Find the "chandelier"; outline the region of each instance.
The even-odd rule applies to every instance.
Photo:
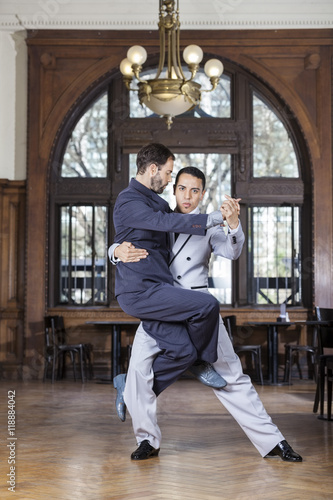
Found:
[[[177,0],[177,11],[175,7],[175,0],[159,0],[159,29],[160,49],[159,64],[155,78],[150,79],[143,79],[140,75],[143,65],[147,58],[147,53],[143,46],[136,45],[131,47],[127,53],[127,57],[121,61],[120,68],[127,90],[137,92],[140,104],[146,106],[155,113],[165,118],[169,130],[174,117],[186,112],[200,104],[202,92],[210,92],[216,89],[223,70],[223,64],[217,59],[209,59],[204,66],[205,73],[210,79],[211,89],[201,89],[201,85],[193,80],[199,68],[199,65],[203,58],[203,51],[198,45],[188,45],[183,52],[183,57],[190,73],[189,79],[184,75],[180,60],[180,33],[179,10],[179,0]],[[131,84],[134,77],[138,82],[137,88],[132,88]]]

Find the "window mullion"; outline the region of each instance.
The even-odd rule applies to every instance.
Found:
[[[93,204],[92,209],[92,233],[91,252],[91,256],[92,260],[91,265],[92,270],[91,285],[91,294],[92,304],[95,305],[95,274],[96,270],[95,259],[96,254],[95,251],[95,208],[96,210],[95,204]]]
[[[68,252],[68,300],[70,304],[72,301],[72,284],[74,285],[73,281],[72,272],[72,209],[73,205],[71,203],[69,206],[69,226],[68,247],[69,245]]]

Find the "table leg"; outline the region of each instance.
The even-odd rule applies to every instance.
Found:
[[[267,350],[268,372],[268,383],[272,385],[278,385],[278,333],[276,325],[269,325],[267,328]]]
[[[272,384],[277,385],[278,383],[278,330],[276,326],[273,326],[272,329]]]
[[[120,373],[120,369],[121,347],[121,330],[120,325],[113,325],[112,338],[112,344],[111,349],[112,347],[111,358],[111,367],[112,381],[114,377]]]
[[[268,375],[267,377],[268,383],[272,383],[273,373],[273,360],[272,356],[273,352],[273,344],[272,339],[273,341],[272,327],[270,324],[267,328],[267,355]]]

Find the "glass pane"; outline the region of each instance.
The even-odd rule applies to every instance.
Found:
[[[130,118],[144,118],[150,116],[154,116],[154,114],[149,108],[144,105],[140,104],[137,92],[130,91],[129,94],[130,114]],[[154,78],[156,74],[156,69],[152,70],[148,70],[141,72],[140,76],[143,80],[150,79]],[[137,81],[134,77],[131,84],[131,89],[138,89]]]
[[[107,218],[108,216],[108,211],[106,206],[97,206],[95,209],[95,229],[94,233],[95,249],[95,271],[94,278],[95,276],[94,285],[94,303],[107,303],[107,269],[108,271],[107,262],[108,236],[107,230],[108,222]]]
[[[92,305],[98,303],[105,303],[107,299],[107,263],[106,259],[107,251],[107,208],[99,206],[70,206],[72,207],[61,207],[61,260],[60,283],[60,302],[71,303],[83,305]]]
[[[61,177],[82,177],[86,178],[97,177],[107,177],[107,139],[108,135],[107,116],[107,93],[106,93],[93,104],[91,108],[87,110],[76,125],[68,142],[64,156],[61,173]]]
[[[253,177],[275,177],[298,178],[299,174],[297,160],[293,145],[286,129],[284,125],[271,108],[253,93]]]
[[[249,209],[249,226],[250,230],[249,239],[249,254],[252,258],[253,276],[253,300],[255,304],[273,304],[277,305],[283,303],[294,305],[300,304],[301,300],[300,271],[299,211],[299,207],[254,207]]]
[[[206,116],[220,118],[231,118],[231,78],[225,75],[222,75],[218,84],[215,90],[211,92],[202,92],[200,107],[196,107],[194,116],[198,117],[202,116]],[[207,90],[211,88],[211,82],[202,69],[196,76],[194,80],[201,84],[201,88]]]
[[[73,284],[71,300],[78,304],[82,304],[91,300],[92,255],[93,250],[92,247],[93,207],[75,206],[72,209],[72,236],[71,240],[72,250],[72,273],[71,273]]]
[[[201,101],[200,106],[196,106],[193,110],[178,116],[190,116],[199,117],[203,116],[223,118],[229,118],[231,115],[231,99],[230,95],[231,87],[231,78],[223,74],[216,89],[212,92],[202,92]],[[150,109],[145,106],[141,106],[136,92],[129,92],[130,102],[130,118],[141,118],[149,116],[157,116]],[[209,79],[201,68],[193,80],[202,85],[202,89],[208,90],[212,87]],[[150,79],[154,78],[156,74],[156,70],[149,70],[141,74],[142,79]],[[186,78],[190,78],[190,72],[186,71],[186,68],[183,68],[184,73]],[[134,78],[131,87],[133,88],[137,88],[137,84]]]
[[[231,156],[226,154],[216,154],[190,153],[188,154],[177,154],[173,174],[174,178],[180,169],[187,166],[194,166],[203,171],[206,177],[206,192],[200,208],[203,214],[218,210],[224,200],[224,194],[231,194]],[[230,260],[212,255],[210,262],[209,276],[214,287],[210,289],[211,293],[222,303],[231,303],[232,264]],[[170,207],[174,209],[176,205],[172,187],[171,182],[161,196],[169,203]],[[136,176],[136,154],[130,154],[130,178]]]

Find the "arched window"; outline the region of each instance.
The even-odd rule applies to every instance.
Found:
[[[176,155],[175,173],[184,166],[193,165],[203,170],[207,179],[207,191],[202,204],[202,212],[218,209],[226,193],[241,198],[241,221],[246,237],[245,247],[239,260],[235,263],[213,256],[210,266],[211,291],[224,304],[253,305],[278,304],[285,302],[289,305],[306,305],[307,296],[302,293],[302,260],[308,257],[308,245],[301,239],[304,208],[312,200],[304,195],[304,179],[308,166],[307,152],[297,125],[286,107],[273,92],[242,69],[229,63],[216,91],[204,94],[201,105],[175,119],[169,132],[163,120],[140,106],[136,94],[125,89],[119,77],[109,81],[79,115],[75,122],[70,117],[57,147],[56,168],[52,169],[50,192],[50,247],[55,249],[51,257],[49,292],[51,306],[59,304],[75,306],[106,306],[113,302],[113,271],[107,261],[107,248],[113,241],[112,208],[118,193],[128,185],[129,179],[136,174],[135,161],[136,153],[144,143],[153,141],[165,143]],[[173,208],[174,202],[171,188],[163,194]],[[200,73],[198,78],[205,79],[205,75]],[[202,81],[204,87],[210,86]]]

